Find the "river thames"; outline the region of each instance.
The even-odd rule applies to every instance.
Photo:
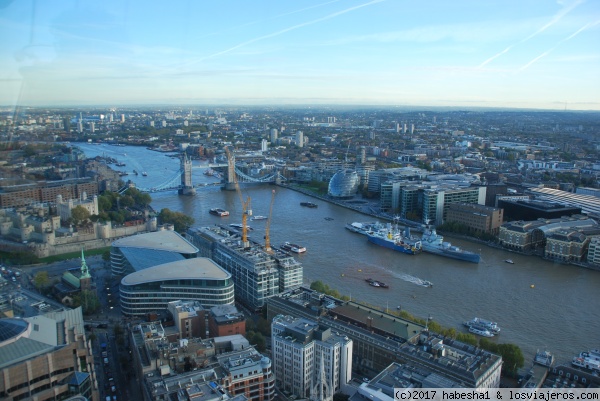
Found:
[[[245,197],[250,196],[254,215],[268,215],[272,189],[276,190],[271,227],[271,243],[276,246],[286,241],[301,244],[307,248],[307,252],[296,257],[303,265],[305,283],[319,280],[353,299],[392,310],[399,307],[423,319],[429,316],[444,326],[464,330],[461,323],[474,317],[496,321],[502,330],[492,341],[517,344],[524,352],[527,367],[536,351],[546,349],[556,355],[558,362],[569,362],[574,355],[600,346],[600,272],[578,267],[549,262],[534,256],[524,256],[466,241],[448,238],[452,243],[470,251],[481,252],[481,261],[478,265],[428,254],[410,255],[402,254],[367,243],[367,237],[345,230],[345,223],[357,221],[374,221],[372,217],[320,200],[315,200],[293,190],[269,185],[241,186]],[[194,217],[196,226],[241,223],[241,204],[236,191],[222,191],[218,185],[198,188],[196,196],[180,196],[174,191],[152,193],[152,207],[157,211],[166,208]],[[123,179],[131,179],[140,188],[156,188],[174,176],[179,169],[179,160],[143,147],[77,144],[89,157],[105,155],[126,163],[126,167],[113,167],[131,173]],[[204,175],[206,168],[195,162],[193,184],[218,182],[217,178]],[[265,220],[248,222],[251,227],[250,238],[263,243]],[[225,208],[231,215],[222,219],[209,214],[209,208]],[[386,282],[390,289],[371,287],[364,280],[369,277]],[[434,284],[430,289],[416,284],[416,279],[429,280]],[[299,205],[300,201],[311,201],[318,204],[318,208],[306,208]],[[133,169],[149,173],[146,177],[131,175]],[[507,258],[513,259],[514,264],[504,263]]]

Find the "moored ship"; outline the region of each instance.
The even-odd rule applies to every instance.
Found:
[[[466,327],[473,328],[481,329],[490,331],[493,334],[499,334],[501,330],[497,323],[476,317],[471,320],[463,323]]]
[[[300,202],[300,205],[303,206],[311,208],[317,208],[318,206],[317,204],[310,202]]]
[[[431,253],[437,255],[479,264],[480,260],[480,255],[469,251],[464,250],[447,242],[443,242],[443,236],[439,235],[434,228],[430,227],[425,230],[421,238],[422,246],[424,252]]]
[[[397,229],[392,229],[389,223],[387,229],[367,233],[368,241],[377,245],[403,253],[413,255],[421,252],[421,241],[403,236]]]

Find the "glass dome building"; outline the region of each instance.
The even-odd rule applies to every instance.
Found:
[[[333,197],[340,198],[346,198],[353,197],[356,193],[358,189],[359,181],[359,177],[356,171],[348,169],[344,170],[341,170],[334,174],[329,183],[328,190],[328,194]]]

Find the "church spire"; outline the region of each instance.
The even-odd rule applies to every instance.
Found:
[[[82,260],[81,269],[81,275],[80,279],[83,278],[91,278],[91,276],[89,272],[89,268],[88,267],[85,260],[83,249],[82,248],[81,255],[81,262]]]

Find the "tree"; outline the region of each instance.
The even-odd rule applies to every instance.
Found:
[[[75,225],[79,226],[85,222],[89,219],[91,214],[90,213],[86,208],[80,205],[78,205],[71,210],[71,216]]]
[[[98,297],[95,292],[88,290],[83,290],[78,294],[73,297],[73,307],[75,308],[81,306],[84,315],[89,315],[94,313],[98,311],[101,306]]]
[[[160,220],[163,224],[173,224],[176,232],[180,233],[184,233],[193,225],[195,220],[191,217],[179,212],[174,212],[167,208],[163,208],[160,212],[158,216]]]
[[[44,271],[40,271],[35,274],[33,281],[34,285],[38,291],[40,291],[44,289],[50,285],[50,281],[49,277],[48,272]]]
[[[504,362],[502,368],[503,372],[507,375],[511,376],[516,377],[518,370],[524,366],[524,357],[521,350],[517,345],[513,344],[499,344],[498,347],[499,354],[502,356]]]

